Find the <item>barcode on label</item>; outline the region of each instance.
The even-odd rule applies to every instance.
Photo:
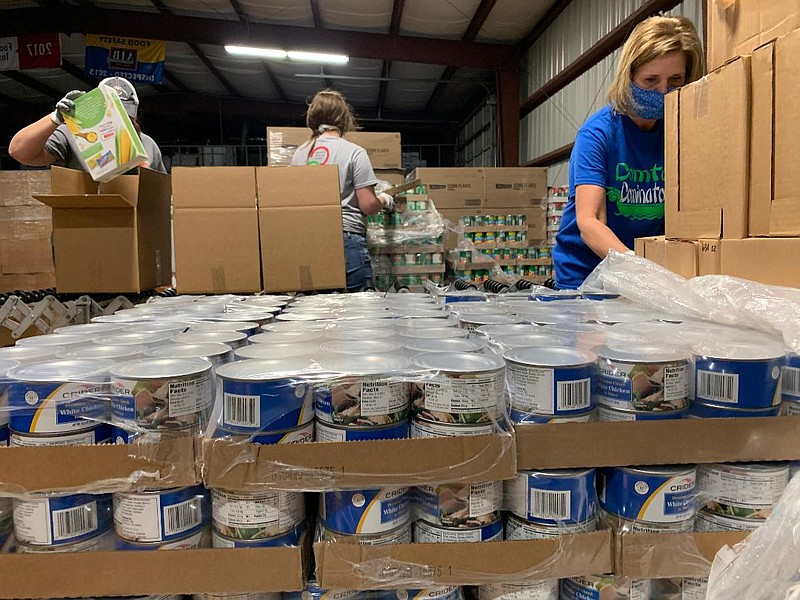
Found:
[[[195,499],[191,499],[181,503],[171,506],[165,508],[164,515],[164,536],[171,536],[186,531],[195,527],[201,523],[200,507],[195,505]]]
[[[230,425],[246,427],[260,427],[260,397],[229,394],[224,394],[224,422]]]
[[[591,380],[587,378],[581,380],[573,381],[557,382],[557,410],[565,410],[586,408],[590,407]]]
[[[738,403],[738,374],[732,374],[716,373],[698,370],[697,396],[704,399],[729,403]]]
[[[792,367],[784,367],[783,370],[781,383],[782,393],[793,396],[800,396],[800,369]]]
[[[571,510],[570,491],[550,491],[530,489],[530,515],[535,518],[562,520],[569,518]]]
[[[77,507],[53,512],[54,521],[53,524],[54,527],[53,536],[54,541],[69,539],[90,533],[97,529],[97,510],[96,501],[91,503]]]

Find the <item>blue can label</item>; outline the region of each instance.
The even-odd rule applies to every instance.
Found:
[[[3,426],[7,426],[9,422],[9,399],[8,399],[11,380],[10,380],[0,375],[0,430]]]
[[[445,587],[418,589],[382,590],[375,593],[375,600],[461,600],[463,597],[460,587]]]
[[[13,500],[13,511],[15,536],[21,543],[35,545],[59,545],[70,544],[96,536],[109,529],[111,524],[111,495],[74,494],[76,495],[57,496],[24,500]]]
[[[702,403],[729,407],[754,409],[775,406],[780,403],[779,381],[784,358],[759,361],[740,361],[727,359],[696,357],[695,398]]]
[[[11,431],[9,445],[20,447],[55,446],[96,445],[106,444],[110,442],[111,434],[111,427],[106,424],[102,424],[89,431],[65,434],[57,436],[27,435]]]
[[[47,434],[89,429],[101,422],[107,421],[107,399],[108,389],[106,385],[91,383],[38,383],[16,382],[9,387],[10,425],[13,430],[22,433],[34,433]]]
[[[319,588],[316,582],[310,581],[302,592],[283,592],[283,600],[358,600],[366,595],[364,592],[352,590],[332,590],[330,591]]]
[[[577,367],[551,368],[536,367],[509,362],[506,371],[511,406],[516,410],[552,415],[567,415],[584,412],[592,408],[592,365],[585,365]]]
[[[355,441],[363,441],[389,439],[405,439],[409,437],[409,422],[405,421],[389,426],[369,428],[363,427],[355,428],[336,426],[325,423],[317,420],[315,424],[316,440],[320,442]]]
[[[246,432],[273,431],[289,429],[305,424],[313,419],[313,386],[288,378],[268,381],[246,381],[222,379],[221,384],[223,408],[221,425],[225,428],[232,431]]]
[[[8,425],[3,425],[5,426],[0,426],[0,446],[7,446],[9,442],[9,429]]]
[[[552,424],[572,422],[588,422],[593,421],[596,414],[596,410],[592,409],[583,412],[560,416],[549,414],[548,415],[528,412],[517,410],[512,408],[510,411],[510,418],[513,423],[522,424]]]
[[[288,532],[277,536],[252,540],[236,539],[227,537],[222,535],[215,530],[212,534],[212,546],[215,548],[250,548],[298,546],[306,525],[302,524]]]
[[[689,418],[740,418],[763,417],[770,417],[777,416],[781,406],[776,406],[763,409],[743,409],[721,406],[715,406],[694,402],[690,404],[689,413]]]
[[[610,408],[600,405],[597,409],[598,421],[603,422],[651,421],[654,420],[668,420],[683,419],[688,413],[688,409],[660,411],[627,411]]]
[[[314,422],[311,421],[306,424],[294,429],[286,431],[270,433],[262,433],[252,436],[251,443],[264,445],[283,444],[309,443],[314,441]]]
[[[626,580],[616,581],[612,575],[606,576],[595,576],[577,577],[562,579],[560,583],[561,600],[603,600],[607,598],[623,598],[627,600],[648,600],[651,596],[651,580]]]
[[[320,504],[320,518],[327,528],[335,532],[347,534],[361,534],[380,533],[395,529],[409,522],[410,518],[410,501],[408,488],[384,488],[376,489],[323,492]]]
[[[626,519],[656,523],[673,523],[692,519],[696,512],[695,501],[696,469],[673,472],[648,472],[625,468],[603,468],[600,472],[600,501],[603,508],[609,513]]]
[[[200,485],[192,487],[148,493],[114,493],[114,516],[115,530],[118,536],[130,541],[143,543],[162,542],[178,539],[202,528],[210,519],[208,492]]]
[[[318,419],[342,425],[367,427],[404,421],[407,417],[410,403],[410,384],[377,379],[352,378],[334,385],[320,388],[315,399],[316,415]]]
[[[530,521],[549,525],[582,523],[594,518],[596,510],[595,469],[585,470],[541,472],[529,471],[518,472],[516,479],[505,481],[505,508],[521,518]]]
[[[618,409],[641,411],[667,411],[684,409],[689,403],[689,368],[688,361],[677,361],[666,363],[653,363],[643,362],[639,363],[621,362],[601,357],[598,361],[595,393],[599,404]]]
[[[458,543],[502,541],[503,535],[503,524],[502,519],[498,519],[493,522],[478,528],[468,528],[444,527],[435,525],[422,520],[416,521],[413,525],[415,543]]]

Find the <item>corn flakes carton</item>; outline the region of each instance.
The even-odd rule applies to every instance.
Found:
[[[80,156],[93,180],[101,182],[106,182],[147,161],[147,156],[142,143],[116,91],[110,87],[102,85],[76,99],[73,114],[64,116],[66,125],[79,151]]]

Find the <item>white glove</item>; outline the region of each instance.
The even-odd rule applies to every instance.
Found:
[[[69,92],[55,105],[55,109],[50,116],[51,120],[57,125],[65,123],[63,114],[68,114],[74,111],[74,100],[86,93],[84,91],[74,90]]]
[[[377,196],[381,203],[384,210],[391,212],[395,210],[395,204],[394,200],[392,196],[386,193],[381,192]]]

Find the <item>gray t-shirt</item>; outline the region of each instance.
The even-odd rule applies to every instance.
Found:
[[[342,138],[331,136],[321,136],[311,142],[306,142],[297,149],[292,159],[291,166],[301,166],[309,164],[318,165],[328,164],[337,165],[339,171],[340,193],[344,231],[364,235],[366,231],[366,217],[360,209],[355,194],[355,190],[375,185],[378,181],[375,175],[366,151],[361,147]]]
[[[86,167],[80,158],[78,149],[68,132],[66,125],[61,124],[45,143],[45,150],[56,158],[55,165],[63,167],[86,171]],[[160,149],[151,137],[142,133],[140,137],[149,160],[148,168],[166,173]]]

